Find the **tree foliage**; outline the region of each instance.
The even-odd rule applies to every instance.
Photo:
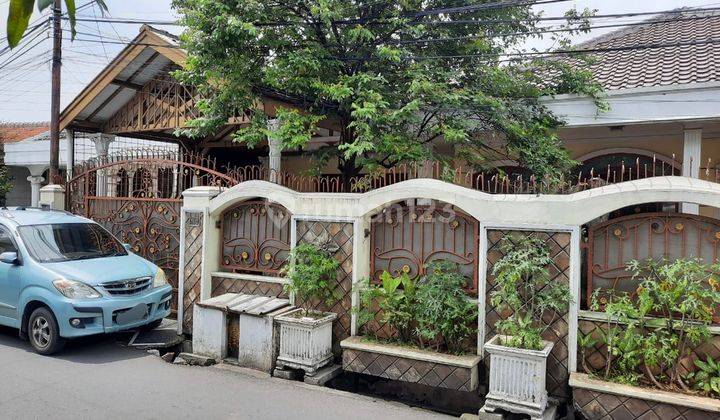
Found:
[[[527,2],[504,4],[482,0],[280,0],[173,0],[187,28],[181,39],[189,54],[186,68],[176,74],[181,81],[197,86],[205,99],[198,105],[202,113],[182,134],[199,137],[214,132],[232,116],[251,110],[252,124],[234,133],[235,140],[254,147],[269,134],[281,140],[285,148],[303,147],[319,124],[338,124],[341,143],[317,152],[326,158],[336,156],[345,177],[402,162],[456,158],[480,167],[488,156],[514,158],[538,176],[558,176],[574,164],[556,137],[556,128],[563,124],[538,99],[543,96],[564,93],[589,94],[597,98],[601,91],[589,72],[569,65],[567,60],[543,59],[513,55],[531,37],[538,37],[538,12]],[[265,114],[256,106],[261,97],[274,94],[294,104],[279,111],[280,129],[268,133]],[[587,11],[570,10],[567,14],[566,32],[552,35],[556,45],[568,46],[567,35],[587,29]],[[442,141],[452,149],[450,156],[435,149]]]
[[[13,178],[10,174],[9,169],[6,165],[0,165],[0,201],[4,206],[6,196],[9,191],[12,190],[13,186],[12,182]]]

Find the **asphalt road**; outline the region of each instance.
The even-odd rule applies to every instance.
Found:
[[[93,338],[71,343],[60,356],[46,357],[34,354],[28,343],[20,340],[15,330],[0,327],[0,417],[8,419],[98,419],[172,419],[187,418],[208,420],[213,419],[405,419],[443,419],[448,417],[399,404],[357,395],[254,374],[237,368],[215,367],[208,368],[171,365],[145,352],[123,347],[117,343],[118,336]]]

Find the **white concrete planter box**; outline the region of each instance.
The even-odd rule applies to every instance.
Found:
[[[280,326],[280,338],[279,355],[277,361],[278,366],[304,370],[309,374],[313,374],[319,369],[331,362],[333,358],[332,349],[332,324],[338,315],[334,313],[324,313],[322,318],[303,317],[296,316],[303,310],[298,309],[274,318]]]
[[[343,350],[343,369],[347,371],[394,380],[420,384],[432,387],[468,392],[475,391],[478,387],[478,366],[482,358],[477,355],[453,355],[392,344],[372,342],[357,335],[343,340],[340,344]]]
[[[547,406],[548,400],[546,388],[546,371],[547,359],[553,347],[553,342],[543,341],[544,346],[543,350],[529,350],[504,346],[500,344],[507,336],[497,335],[486,343],[484,348],[490,355],[490,368],[489,391],[487,395],[484,409],[488,411],[500,409],[512,412],[528,414],[534,419],[542,418]]]
[[[593,378],[586,374],[572,373],[569,382],[573,392],[574,407],[588,419],[602,418],[609,420],[619,420],[629,418],[645,418],[704,419],[713,420],[720,419],[720,400],[713,398],[615,383]]]

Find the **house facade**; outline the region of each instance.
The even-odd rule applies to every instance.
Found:
[[[495,322],[508,314],[493,306],[489,297],[494,289],[493,265],[502,257],[501,239],[511,234],[540,237],[551,251],[553,280],[568,284],[574,297],[569,309],[553,322],[543,338],[555,344],[547,362],[547,393],[599,417],[621,418],[628,409],[660,414],[667,404],[661,397],[624,395],[612,407],[601,405],[607,389],[579,384],[582,365],[602,366],[608,355],[602,345],[589,351],[578,347],[578,337],[600,328],[601,314],[590,309],[590,297],[597,289],[630,292],[638,285],[624,269],[629,260],[651,258],[698,258],[707,263],[717,261],[720,242],[720,178],[718,174],[720,123],[720,78],[717,48],[703,39],[720,34],[720,15],[687,13],[682,19],[655,18],[642,25],[609,34],[582,46],[603,49],[593,70],[604,87],[610,111],[599,113],[592,99],[568,95],[545,99],[545,104],[567,123],[558,134],[580,166],[566,187],[548,194],[541,181],[526,177],[512,160],[494,162],[496,169],[483,174],[457,165],[453,182],[443,177],[439,166],[431,162],[402,165],[370,177],[360,176],[347,188],[331,161],[318,177],[303,174],[311,163],[297,151],[283,151],[271,140],[253,150],[230,141],[231,132],[249,122],[242,116],[228,122],[226,129],[200,140],[175,135],[185,122],[197,116],[195,91],[172,80],[168,73],[182,65],[186,56],[173,35],[144,26],[135,40],[62,112],[61,123],[69,138],[110,135],[177,143],[178,153],[103,154],[83,165],[74,165],[59,205],[101,222],[136,250],[165,268],[177,294],[175,310],[185,333],[193,332],[193,309],[198,302],[232,292],[285,297],[281,272],[289,251],[299,243],[321,241],[331,244],[339,264],[337,286],[342,298],[332,306],[321,308],[338,314],[332,330],[336,353],[346,371],[483,396],[483,386],[469,386],[477,372],[406,360],[398,364],[366,348],[350,347],[346,339],[366,333],[392,335],[380,321],[360,326],[354,309],[360,304],[356,286],[384,271],[421,276],[427,264],[439,255],[458,264],[468,279],[467,294],[478,302],[477,337],[470,350],[487,366],[484,344],[495,334]],[[330,119],[317,132],[309,147],[337,142],[339,127]],[[276,108],[298,106],[284,97],[267,95],[260,104],[272,124]],[[718,356],[720,326],[713,325],[711,345],[694,350],[691,357]],[[411,377],[397,372],[399,364],[427,373]],[[675,406],[682,412],[701,409],[685,401]]]
[[[48,157],[50,152],[49,123],[0,123],[0,139],[3,143],[4,153],[4,164],[8,167],[12,186],[5,199],[5,206],[39,206],[40,188],[48,184]],[[68,180],[73,170],[68,170],[67,161],[79,163],[105,155],[126,152],[132,150],[145,150],[164,151],[168,153],[176,153],[178,148],[177,144],[149,140],[125,138],[98,133],[88,135],[80,134],[79,137],[68,140],[68,132],[62,131],[60,137],[60,165],[61,175]]]

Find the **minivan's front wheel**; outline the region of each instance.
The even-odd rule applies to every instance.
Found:
[[[66,340],[59,336],[59,330],[56,318],[49,309],[41,307],[34,310],[29,318],[27,329],[30,343],[37,353],[44,355],[51,355],[63,349]]]

